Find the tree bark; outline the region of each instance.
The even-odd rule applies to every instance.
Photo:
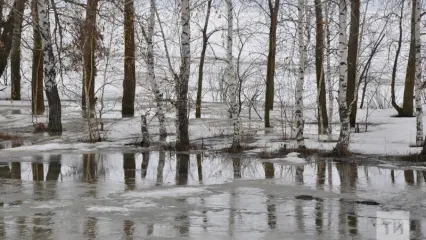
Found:
[[[421,46],[421,37],[420,33],[421,29],[420,24],[421,26],[421,13],[420,15],[421,7],[421,0],[413,0],[413,4],[415,7],[415,49],[415,96],[416,118],[416,146],[422,146],[423,142],[423,112],[421,99],[421,95],[423,87],[422,80],[422,73]]]
[[[346,0],[339,0],[339,38],[338,55],[340,63],[339,64],[339,92],[338,97],[339,109],[339,113],[341,125],[341,128],[338,141],[333,151],[336,155],[340,156],[344,156],[349,154],[349,141],[350,133],[349,118],[349,114],[348,107],[346,99],[347,85],[347,55],[348,53],[346,28],[347,8]]]
[[[276,54],[276,33],[278,21],[278,15],[280,2],[279,0],[271,1],[273,0],[268,0],[268,3],[270,15],[269,41],[269,47],[267,67],[266,89],[265,96],[265,127],[271,127],[270,120],[270,112],[273,108],[274,94],[274,82]]]
[[[3,22],[3,19],[4,21],[3,16],[4,2],[5,1],[0,1],[0,22],[4,23]],[[2,33],[2,28],[0,28],[0,37]]]
[[[331,77],[331,42],[330,23],[331,25],[330,16],[330,12],[332,12],[330,8],[331,3],[327,3],[325,16],[326,14],[326,24],[327,22],[326,29],[326,72],[325,76],[327,84],[328,92],[328,130],[327,128],[328,140],[331,141],[332,139],[332,121],[334,109],[334,96],[333,92],[334,88],[333,83]]]
[[[235,74],[234,68],[233,45],[233,4],[232,0],[226,0],[227,8],[227,18],[228,22],[227,37],[227,58],[226,81],[228,82],[229,90],[229,100],[230,110],[233,127],[233,141],[231,146],[230,151],[235,152],[241,151],[240,140],[240,127],[239,112],[237,98],[237,88],[238,80]]]
[[[83,87],[82,102],[82,107],[84,112],[86,112],[88,107],[90,112],[89,117],[94,109],[95,105],[95,100],[94,91],[95,87],[96,65],[95,52],[97,44],[96,32],[96,16],[97,10],[98,0],[88,0],[86,8],[86,19],[84,23],[84,40],[83,45],[84,75]]]
[[[15,0],[13,4],[12,9],[9,13],[7,20],[2,24],[3,30],[0,37],[0,75],[1,77],[3,73],[6,68],[8,60],[11,50],[13,41],[12,41],[14,33],[14,19],[15,19],[17,15],[24,12],[26,0]]]
[[[135,90],[136,84],[135,61],[135,49],[134,26],[134,7],[133,0],[124,0],[124,36],[125,46],[124,73],[123,90],[122,103],[122,117],[133,117],[134,115]]]
[[[415,4],[412,4],[411,29],[411,35],[408,64],[407,66],[405,84],[403,102],[402,111],[399,115],[402,117],[413,117],[413,104],[414,88],[415,82],[416,60],[416,56],[415,25],[415,8],[416,8]]]
[[[37,0],[32,0],[31,2],[32,20],[34,24],[33,27],[33,36],[34,40],[33,45],[32,71],[31,87],[32,89],[32,114],[36,115],[40,115],[44,114],[45,110],[44,98],[43,87],[43,53],[42,38],[39,29],[37,25],[38,21],[37,4]]]
[[[175,81],[176,81],[175,89],[177,98],[176,105],[176,134],[177,138],[176,145],[176,150],[180,151],[184,151],[189,150],[190,145],[189,140],[189,136],[188,127],[189,123],[188,118],[188,88],[190,72],[191,57],[190,40],[190,9],[189,0],[181,0],[181,25],[182,29],[180,38],[181,42],[180,53],[181,51],[181,59],[180,72]]]
[[[304,0],[298,0],[298,19],[297,28],[298,42],[299,62],[298,75],[298,79],[296,83],[295,96],[295,110],[296,132],[296,139],[299,150],[300,149],[306,148],[304,141],[303,131],[304,131],[303,103],[303,88],[305,72],[305,68],[306,46],[304,40],[304,25],[303,14]]]
[[[203,41],[202,46],[200,58],[198,77],[197,97],[196,100],[196,111],[195,115],[197,119],[201,117],[201,108],[202,96],[203,74],[204,66],[206,50],[207,50],[208,41],[209,37],[208,38],[207,32],[209,21],[212,4],[212,0],[208,0],[207,3],[206,15],[205,20],[204,26],[202,32],[202,37]]]
[[[391,80],[391,103],[394,108],[398,113],[398,117],[399,116],[405,115],[403,113],[403,109],[396,103],[395,90],[396,74],[398,66],[398,61],[401,49],[402,43],[402,26],[403,16],[404,12],[405,0],[402,0],[401,5],[401,9],[399,19],[399,39],[398,39],[396,52],[393,66]]]
[[[20,72],[21,68],[20,64],[21,58],[21,37],[22,29],[23,15],[23,11],[21,12],[16,12],[14,16],[13,25],[13,33],[11,51],[10,68],[11,66],[11,100],[21,100],[21,77]]]
[[[350,111],[350,127],[355,127],[356,118],[357,102],[358,96],[356,78],[357,73],[358,45],[359,34],[360,18],[360,0],[351,0],[351,10],[350,29],[350,33],[348,46],[347,63],[347,75],[347,93],[346,100],[348,108]]]
[[[317,99],[318,105],[317,109],[319,117],[318,120],[318,134],[323,134],[327,132],[328,124],[328,120],[326,102],[325,78],[324,73],[324,28],[323,26],[324,22],[322,10],[322,5],[321,0],[315,0],[316,27],[316,70],[317,92]]]
[[[150,15],[149,19],[148,30],[146,34],[147,50],[147,56],[146,60],[148,72],[148,79],[151,86],[151,89],[154,93],[155,100],[157,105],[157,116],[159,121],[159,125],[160,141],[164,143],[167,136],[167,133],[165,123],[165,116],[163,102],[163,97],[161,92],[158,86],[155,75],[154,58],[154,52],[153,39],[155,20],[155,13],[156,5],[155,0],[150,0],[151,7],[150,8]]]
[[[61,111],[61,104],[56,82],[56,65],[55,57],[53,51],[53,45],[51,36],[49,16],[48,5],[49,7],[49,0],[40,0],[38,3],[38,11],[40,32],[42,36],[42,41],[44,57],[44,74],[45,90],[48,101],[49,110],[48,129],[49,133],[54,134],[62,134]]]

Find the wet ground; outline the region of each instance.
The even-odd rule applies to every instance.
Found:
[[[389,165],[365,164],[366,161],[335,161],[328,159],[309,159],[304,164],[279,161],[264,162],[257,159],[231,157],[209,153],[175,155],[169,152],[152,152],[148,153],[63,154],[51,155],[47,154],[22,157],[17,161],[0,160],[0,239],[245,239],[376,239],[378,224],[377,212],[401,210],[409,213],[409,229],[412,239],[424,239],[426,235],[426,168],[417,166],[402,168]]]

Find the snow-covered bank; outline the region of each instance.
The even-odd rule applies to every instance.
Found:
[[[0,120],[1,132],[15,133],[27,139],[37,139],[36,145],[0,150],[13,152],[26,151],[30,152],[37,151],[69,150],[74,151],[92,151],[98,149],[116,148],[122,146],[126,143],[137,142],[141,140],[140,125],[140,117],[136,116],[132,118],[121,118],[119,106],[104,114],[105,131],[103,132],[106,142],[91,144],[82,142],[87,136],[87,125],[81,117],[81,113],[78,104],[71,102],[65,102],[63,106],[63,121],[66,125],[65,131],[61,137],[49,137],[44,134],[33,134],[33,122],[46,122],[46,116],[32,118],[30,111],[30,103],[26,101],[0,101]],[[353,152],[367,154],[390,155],[402,155],[419,152],[420,148],[410,147],[415,141],[415,118],[396,118],[391,116],[395,114],[394,109],[374,110],[370,109],[367,115],[366,109],[359,109],[358,118],[360,133],[352,132],[350,148]],[[189,132],[191,141],[202,142],[211,149],[219,149],[229,146],[232,132],[232,125],[227,116],[226,105],[218,103],[204,103],[203,118],[195,119],[191,108]],[[297,142],[290,140],[282,140],[284,132],[289,137],[291,131],[289,127],[285,128],[282,126],[289,125],[281,120],[281,110],[278,106],[272,113],[273,129],[264,129],[262,121],[255,114],[249,121],[247,108],[242,110],[243,136],[244,144],[260,148],[253,151],[273,151],[285,144],[289,147],[295,147]],[[307,124],[305,128],[306,144],[308,148],[314,148],[330,150],[334,147],[335,143],[331,142],[319,141],[316,124],[312,123],[315,119],[315,109],[305,109],[305,115]],[[168,141],[174,141],[175,126],[174,121],[174,111],[172,110],[166,114]],[[158,122],[155,117],[149,116],[149,129],[151,136],[154,140],[158,138]],[[339,131],[338,123],[333,127],[333,139],[337,138]],[[366,119],[369,124],[367,133],[364,123]],[[292,110],[286,110],[287,117],[292,114]],[[145,112],[146,108],[140,107],[139,113]],[[338,122],[338,116],[334,115],[333,122]],[[263,117],[260,105],[257,111]],[[18,113],[11,111],[15,109],[20,109]]]

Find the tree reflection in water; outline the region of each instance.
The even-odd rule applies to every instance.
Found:
[[[302,233],[305,232],[304,214],[303,205],[304,204],[302,201],[296,200],[294,204],[295,204],[295,216],[296,218],[297,230]],[[304,171],[304,167],[303,165],[301,166],[296,166],[295,182],[299,185],[303,185],[304,181],[304,177],[303,175]]]
[[[197,166],[198,180],[201,185],[203,182],[203,178],[202,163],[202,159],[203,153],[197,153],[196,156],[197,162]]]
[[[275,229],[276,227],[277,222],[276,211],[276,206],[274,202],[274,195],[270,194],[269,193],[266,197],[267,218],[267,223],[270,229]],[[269,162],[264,162],[263,165],[265,177],[265,179],[273,179],[275,176],[275,171],[274,164]]]
[[[133,237],[134,231],[134,222],[130,220],[124,220],[123,225],[124,234],[124,238],[122,238],[128,240],[132,240],[135,238]]]
[[[181,153],[177,153],[176,156],[176,185],[187,185],[188,183],[189,159],[189,154]],[[180,236],[183,237],[187,236],[189,232],[189,224],[190,224],[188,215],[188,211],[184,210],[183,209],[175,218],[175,227],[178,231]],[[186,198],[178,198],[177,201],[184,203],[186,200]]]
[[[124,181],[126,186],[126,190],[133,190],[135,189],[136,179],[136,165],[135,154],[133,153],[124,153],[123,156],[123,165],[124,177]]]
[[[375,191],[385,183],[390,190],[384,189],[385,198],[395,190],[411,193],[415,190],[422,192],[426,186],[425,171],[401,169],[380,169],[376,171],[377,167],[348,161],[335,163],[328,160],[300,166],[266,163],[260,161],[235,157],[230,159],[213,157],[201,153],[191,154],[177,154],[175,159],[162,150],[158,159],[146,159],[138,163],[135,154],[123,153],[123,161],[118,161],[115,153],[113,158],[104,157],[106,169],[113,172],[105,175],[105,181],[101,181],[103,164],[99,154],[81,154],[72,162],[58,155],[49,156],[49,163],[37,157],[30,162],[14,162],[1,165],[1,176],[10,179],[0,179],[0,188],[13,194],[24,196],[10,207],[11,201],[5,200],[5,206],[0,205],[0,211],[4,209],[18,211],[22,207],[33,211],[24,216],[19,212],[12,218],[0,218],[0,239],[51,239],[63,233],[64,240],[72,237],[67,232],[72,228],[80,239],[134,239],[170,237],[196,239],[201,236],[210,236],[217,232],[225,234],[223,239],[235,239],[250,235],[248,240],[264,234],[264,239],[273,239],[283,232],[291,231],[289,238],[300,239],[298,233],[310,235],[305,239],[363,239],[374,234],[373,230],[364,227],[369,214],[377,208],[352,202],[351,197],[367,198],[370,193],[378,202],[381,195],[373,195]],[[173,185],[173,177],[178,188],[200,189],[204,192],[199,194],[197,190],[177,196],[151,199],[149,194],[140,198],[142,203],[154,201],[156,207],[135,207],[127,201],[140,201],[132,199],[140,193],[159,190],[159,195],[176,186],[156,187],[134,191],[135,195],[130,199],[131,192],[124,193],[123,187],[127,190],[134,190],[139,178],[136,172],[136,164],[141,164],[143,183],[155,182],[160,185],[167,181],[167,185]],[[422,223],[417,213],[411,212],[410,230],[414,239],[423,239]],[[71,203],[71,207],[60,207],[51,211],[39,206],[48,206],[52,203],[68,204],[69,199],[81,199],[81,202]],[[412,202],[418,198],[412,194],[405,199],[393,199],[392,204],[404,203],[417,207]],[[312,199],[302,200],[293,198],[299,194],[312,194]],[[105,207],[94,212],[87,207],[92,205]],[[73,214],[75,209],[82,212],[81,220]],[[294,185],[298,186],[294,192],[286,191]],[[60,229],[64,224],[70,225],[65,232]],[[132,218],[138,214],[143,217],[143,221]],[[117,209],[126,208],[128,212],[123,214]],[[27,175],[32,181],[21,182]],[[120,214],[118,224],[111,229]],[[289,174],[279,174],[285,169]],[[67,174],[71,168],[74,174]],[[236,181],[228,181],[232,176]]]
[[[98,171],[97,170],[97,166],[96,155],[92,153],[87,153],[89,154],[83,154],[83,179],[85,182],[92,183],[96,182],[97,178]]]
[[[318,235],[318,237],[322,238],[323,236],[323,231],[324,225],[323,221],[324,217],[323,210],[324,212],[324,201],[320,201],[316,200],[315,211],[315,222],[316,228]],[[324,189],[325,180],[326,174],[326,162],[322,161],[317,164],[316,186],[317,191],[323,191]]]
[[[141,171],[141,178],[144,179],[145,179],[147,173],[147,169],[149,164],[150,158],[150,152],[142,152],[142,156]]]
[[[157,174],[156,185],[162,185],[163,183],[163,175],[165,163],[165,151],[159,151],[159,159],[157,169]]]

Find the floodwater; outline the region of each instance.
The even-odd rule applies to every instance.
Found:
[[[401,225],[399,229],[410,235],[410,239],[424,239],[426,235],[426,168],[401,168],[391,169],[372,164],[366,165],[361,161],[349,161],[335,162],[331,160],[313,159],[299,165],[277,161],[264,162],[257,159],[237,158],[210,153],[184,154],[178,155],[168,152],[151,152],[147,153],[61,154],[24,157],[14,162],[0,161],[0,239],[215,239],[376,239],[376,233],[380,227],[378,212],[401,211],[409,213],[408,226]]]

